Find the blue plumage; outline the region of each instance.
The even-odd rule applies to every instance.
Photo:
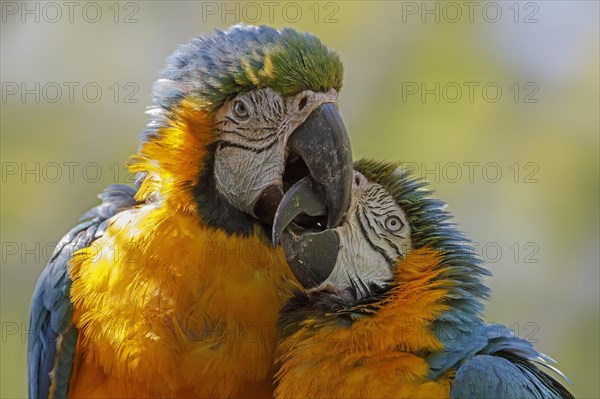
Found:
[[[196,38],[183,45],[168,58],[167,64],[152,89],[152,104],[148,112],[151,118],[141,137],[142,143],[156,137],[161,128],[171,123],[173,115],[181,110],[180,103],[183,99],[191,101],[195,107],[213,113],[225,102],[241,92],[268,87],[284,95],[295,94],[305,90],[325,91],[341,89],[343,69],[339,56],[310,34],[288,29],[279,30],[265,26],[258,27],[238,25],[224,31],[217,30],[209,35]],[[28,342],[29,396],[42,398],[47,397],[50,389],[55,389],[55,398],[66,397],[77,333],[71,323],[73,309],[69,298],[71,282],[67,268],[74,252],[86,247],[103,234],[110,218],[122,210],[135,206],[135,188],[120,185],[114,185],[99,196],[103,203],[82,216],[90,219],[73,228],[59,243],[52,258],[40,277],[34,292],[31,307],[31,323],[32,337]],[[146,174],[141,172],[137,174],[135,186],[139,187]]]
[[[535,364],[551,369],[566,379],[561,373],[548,363],[555,363],[551,358],[537,351],[530,342],[515,336],[509,328],[502,325],[484,323],[481,317],[484,309],[484,302],[489,296],[490,291],[482,279],[492,274],[483,267],[482,261],[473,253],[469,240],[449,220],[451,215],[444,210],[445,202],[430,197],[431,191],[425,188],[425,183],[413,178],[405,171],[390,163],[362,160],[355,163],[355,168],[372,180],[384,186],[407,214],[412,228],[413,245],[418,248],[428,245],[444,253],[443,259],[439,267],[445,270],[438,279],[452,282],[442,287],[447,291],[446,300],[449,310],[441,314],[433,323],[433,329],[438,339],[444,346],[444,351],[429,355],[426,359],[430,366],[430,378],[435,379],[454,369],[456,374],[451,393],[451,398],[573,398],[566,388]]]
[[[545,399],[554,398],[557,396],[551,396],[547,393],[543,394],[537,387],[534,381],[529,379],[524,376],[522,371],[512,362],[502,357],[486,355],[479,355],[472,358],[462,367],[458,371],[451,392],[451,399],[470,398],[474,397],[483,398],[525,399],[526,398]]]
[[[152,105],[148,113],[152,116],[147,128],[142,134],[142,142],[154,136],[157,129],[168,122],[168,114],[176,110],[179,102],[185,98],[194,101],[197,106],[212,112],[240,93],[267,87],[287,96],[306,90],[312,90],[316,92],[341,89],[343,77],[343,67],[338,54],[326,47],[318,38],[311,34],[298,32],[290,28],[279,30],[266,26],[248,26],[240,24],[225,30],[215,30],[212,34],[195,38],[180,46],[167,60],[166,65],[152,89]]]
[[[75,252],[88,246],[104,233],[108,219],[123,210],[135,205],[135,189],[125,185],[118,184],[111,186],[98,196],[104,202],[86,213],[82,218],[91,219],[81,223],[66,234],[58,244],[48,264],[42,273],[35,288],[30,309],[30,338],[28,342],[28,389],[30,398],[47,398],[52,386],[55,399],[67,398],[69,382],[78,335],[76,327],[71,324],[73,308],[70,299],[71,280],[68,271],[68,265]]]
[[[167,60],[167,64],[161,73],[161,78],[154,83],[152,93],[153,104],[169,110],[185,96],[193,92],[197,96],[203,96],[215,103],[215,108],[219,106],[227,95],[242,91],[250,83],[239,78],[243,73],[243,66],[240,60],[246,58],[260,66],[266,46],[279,40],[280,33],[276,29],[265,26],[256,27],[252,26],[237,25],[225,31],[217,30],[211,35],[196,38],[178,48]]]

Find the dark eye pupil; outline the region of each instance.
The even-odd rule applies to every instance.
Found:
[[[402,224],[398,217],[392,216],[386,220],[386,227],[393,232],[395,232],[401,228]]]
[[[244,103],[240,102],[237,102],[234,107],[234,110],[237,115],[242,117],[247,115],[247,109]]]
[[[301,110],[305,107],[307,102],[307,98],[305,97],[304,97],[300,100],[299,105],[299,110]]]

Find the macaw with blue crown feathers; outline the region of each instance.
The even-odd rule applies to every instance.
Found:
[[[351,205],[344,222],[334,229],[323,229],[306,221],[306,216],[317,218],[327,212],[317,184],[308,177],[301,180],[288,190],[276,213],[273,232],[275,242],[281,241],[290,267],[304,288],[283,306],[278,323],[279,340],[277,349],[276,398],[432,398],[565,399],[574,397],[547,370],[563,375],[551,365],[554,361],[534,348],[531,343],[514,335],[510,329],[502,325],[485,323],[482,319],[483,303],[490,293],[482,278],[490,274],[473,254],[467,240],[450,221],[443,202],[432,198],[424,183],[414,179],[396,164],[363,160],[355,164]],[[304,217],[303,223],[297,223],[299,215]]]
[[[352,160],[348,136],[338,109],[338,93],[342,87],[343,69],[339,56],[313,35],[292,30],[242,25],[191,40],[174,52],[153,88],[150,121],[142,135],[138,152],[130,160],[129,169],[138,175],[136,186],[114,185],[99,196],[103,203],[84,215],[85,220],[63,237],[37,283],[31,305],[28,350],[29,397],[36,398],[139,398],[166,397],[271,398],[277,314],[297,283],[288,268],[281,249],[270,242],[272,219],[284,192],[302,177],[313,176],[324,196],[329,215],[321,222],[332,229],[340,223],[349,205],[352,175]]]

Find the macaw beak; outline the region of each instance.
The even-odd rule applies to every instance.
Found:
[[[327,207],[316,182],[310,177],[305,177],[299,181],[291,188],[287,192],[280,203],[275,215],[272,239],[275,246],[281,240],[285,256],[289,266],[299,282],[307,289],[317,287],[327,279],[335,267],[340,246],[340,242],[337,232],[331,228],[321,231],[316,231],[294,224],[293,220],[302,214],[312,217],[323,216],[327,211]]]
[[[316,188],[322,195],[324,200],[326,224],[328,228],[336,227],[342,220],[350,204],[353,171],[352,156],[349,138],[343,121],[336,104],[330,103],[324,103],[314,110],[300,126],[289,137],[287,145],[287,161],[283,178],[284,190],[291,186],[304,176],[311,176],[316,184]],[[272,225],[275,212],[283,194],[279,188],[269,187],[262,194],[255,205],[254,212],[259,219],[267,224]]]

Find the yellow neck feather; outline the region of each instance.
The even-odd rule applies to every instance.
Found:
[[[276,397],[407,397],[448,397],[449,381],[445,377],[437,381],[428,381],[428,365],[424,358],[426,354],[444,349],[431,330],[432,320],[447,308],[443,301],[446,291],[440,288],[440,284],[436,279],[442,271],[438,269],[441,254],[431,249],[423,248],[411,252],[396,265],[394,286],[385,299],[376,304],[377,312],[373,315],[360,318],[348,327],[321,323],[315,317],[306,319],[298,331],[285,338],[277,346],[277,363],[280,368],[276,375],[277,384]]]
[[[160,202],[152,201],[120,213],[111,220],[104,235],[87,248],[75,254],[70,266],[72,281],[71,300],[75,308],[74,321],[80,332],[71,397],[233,397],[253,394],[271,397],[273,361],[276,341],[275,325],[279,309],[289,296],[295,283],[280,249],[275,249],[258,229],[248,236],[228,235],[225,231],[206,226],[198,216],[193,191],[208,153],[208,146],[214,142],[213,121],[209,114],[197,108],[192,102],[183,101],[169,126],[159,130],[156,137],[145,142],[137,155],[130,159],[130,171],[148,173],[137,194],[137,200],[143,202],[158,194]]]
[[[138,192],[137,198],[140,202],[147,199],[154,193],[158,193],[162,198],[166,207],[177,212],[190,213],[196,211],[196,204],[193,198],[192,192],[202,171],[203,166],[208,153],[208,147],[216,140],[213,117],[194,102],[184,99],[175,109],[170,121],[169,126],[161,128],[157,131],[157,137],[150,139],[143,143],[138,153],[130,158],[128,165],[131,172],[146,172],[147,175]]]

